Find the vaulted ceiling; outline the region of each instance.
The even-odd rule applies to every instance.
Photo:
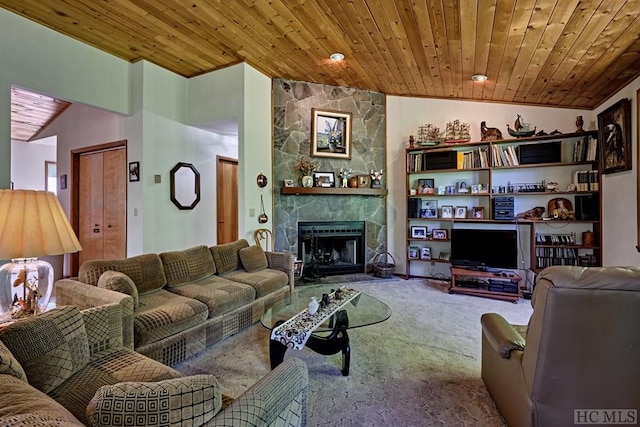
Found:
[[[390,95],[495,101],[593,109],[640,74],[640,0],[602,0],[291,0],[0,0],[0,6],[132,63],[144,59],[185,77],[194,76],[244,61],[271,77],[375,90]],[[342,52],[346,59],[337,63],[327,59],[332,52]],[[489,78],[483,83],[472,82],[472,74],[485,74]]]

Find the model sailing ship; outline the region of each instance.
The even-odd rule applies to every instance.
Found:
[[[466,142],[470,140],[470,124],[456,119],[452,122],[448,122],[446,126],[445,133],[445,143],[457,143]]]
[[[536,131],[536,126],[531,130],[531,125],[523,121],[521,116],[517,114],[517,118],[514,123],[514,129],[511,129],[507,123],[507,129],[509,134],[514,137],[518,138],[523,137],[529,137],[534,135]]]
[[[436,145],[440,143],[442,139],[439,128],[429,123],[420,127],[419,125],[417,136],[417,144],[420,146],[429,146]]]

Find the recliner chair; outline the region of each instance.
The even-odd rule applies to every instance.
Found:
[[[511,325],[497,313],[482,314],[482,378],[503,417],[510,427],[538,426],[542,427],[571,426],[582,417],[605,417],[603,410],[619,409],[640,411],[640,267],[613,267],[593,268],[566,266],[553,266],[545,269],[537,277],[531,303],[534,309],[528,326]],[[610,410],[608,416],[625,416],[626,413],[613,414]]]

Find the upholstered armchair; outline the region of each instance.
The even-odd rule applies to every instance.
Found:
[[[534,309],[528,326],[513,326],[495,312],[481,316],[482,332],[482,378],[503,417],[510,427],[538,426],[542,427],[569,426],[587,415],[592,418],[605,416],[601,410],[619,409],[640,411],[640,280],[640,267],[614,267],[594,268],[555,266],[543,270],[537,277],[531,303]]]

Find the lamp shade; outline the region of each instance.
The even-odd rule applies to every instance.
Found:
[[[22,190],[0,190],[0,259],[28,258],[77,252],[83,250],[56,196],[52,193],[44,191]]]

